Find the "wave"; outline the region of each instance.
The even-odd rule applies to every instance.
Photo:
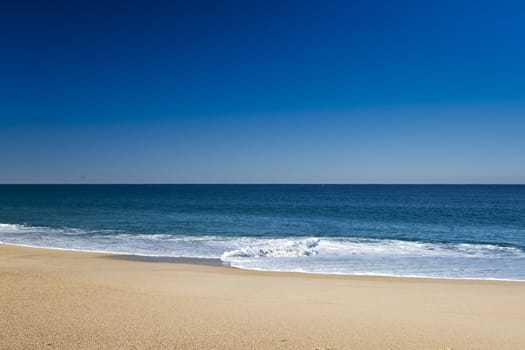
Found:
[[[520,247],[483,243],[406,241],[405,240],[347,237],[283,237],[275,238],[242,236],[196,235],[185,235],[165,233],[137,234],[116,230],[90,230],[75,228],[54,228],[0,223],[0,242],[38,247],[163,257],[218,258],[234,267],[262,270],[375,275],[475,278],[504,278],[525,280],[525,251]]]
[[[251,258],[274,257],[287,257],[310,256],[318,255],[318,252],[315,248],[320,244],[320,238],[312,238],[310,239],[299,240],[279,239],[273,239],[268,242],[262,242],[255,246],[251,246],[226,252],[220,257],[224,260],[231,258]]]
[[[347,255],[402,256],[421,256],[448,257],[459,256],[482,257],[497,254],[522,254],[523,250],[519,248],[486,244],[450,243],[435,243],[380,239],[344,238],[326,237],[328,238],[290,239],[269,239],[257,241],[254,245],[235,250],[225,252],[221,257],[226,260],[233,258],[263,258],[267,257],[276,258],[301,257],[315,256],[320,253],[334,256],[343,254]]]
[[[10,224],[0,223],[0,233],[1,231],[5,231],[20,230],[27,226],[16,224]]]

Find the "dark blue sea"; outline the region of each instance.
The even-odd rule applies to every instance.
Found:
[[[344,274],[525,280],[525,186],[480,185],[0,185],[0,242],[40,247],[161,257],[185,257],[221,259],[225,264],[246,269]]]

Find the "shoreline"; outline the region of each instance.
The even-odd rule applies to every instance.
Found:
[[[76,249],[72,249],[49,247],[41,247],[22,244],[16,244],[4,242],[0,242],[0,246],[3,245],[33,249],[82,253],[89,254],[101,254],[110,259],[125,260],[141,262],[181,264],[199,265],[223,267],[247,271],[266,273],[291,274],[297,274],[341,277],[362,278],[410,279],[421,280],[481,281],[496,282],[525,283],[525,280],[497,278],[442,277],[426,276],[402,275],[370,274],[321,273],[317,272],[271,270],[243,268],[229,265],[231,264],[218,258],[188,257],[151,256],[121,253],[98,251],[91,251]]]
[[[111,254],[107,258],[115,259],[146,262],[159,263],[189,264],[202,265],[216,266],[231,267],[228,263],[216,258],[175,257],[151,256],[140,255],[126,254]]]
[[[516,350],[525,348],[525,284],[520,282],[310,274],[289,272],[263,272],[200,264],[152,262],[112,258],[110,254],[90,253],[33,248],[0,244],[0,330],[0,348],[13,349],[126,348],[231,349],[500,349]]]

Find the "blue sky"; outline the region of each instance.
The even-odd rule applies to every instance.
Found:
[[[525,183],[525,4],[519,1],[358,1],[196,1],[192,2],[122,1],[86,2],[56,1],[13,1],[0,3],[0,48],[0,183]]]

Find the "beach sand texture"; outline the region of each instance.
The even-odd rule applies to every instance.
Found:
[[[247,271],[225,267],[132,261],[113,259],[108,255],[21,247],[0,244],[0,349],[333,349],[525,349],[525,282],[515,282],[339,276]]]

